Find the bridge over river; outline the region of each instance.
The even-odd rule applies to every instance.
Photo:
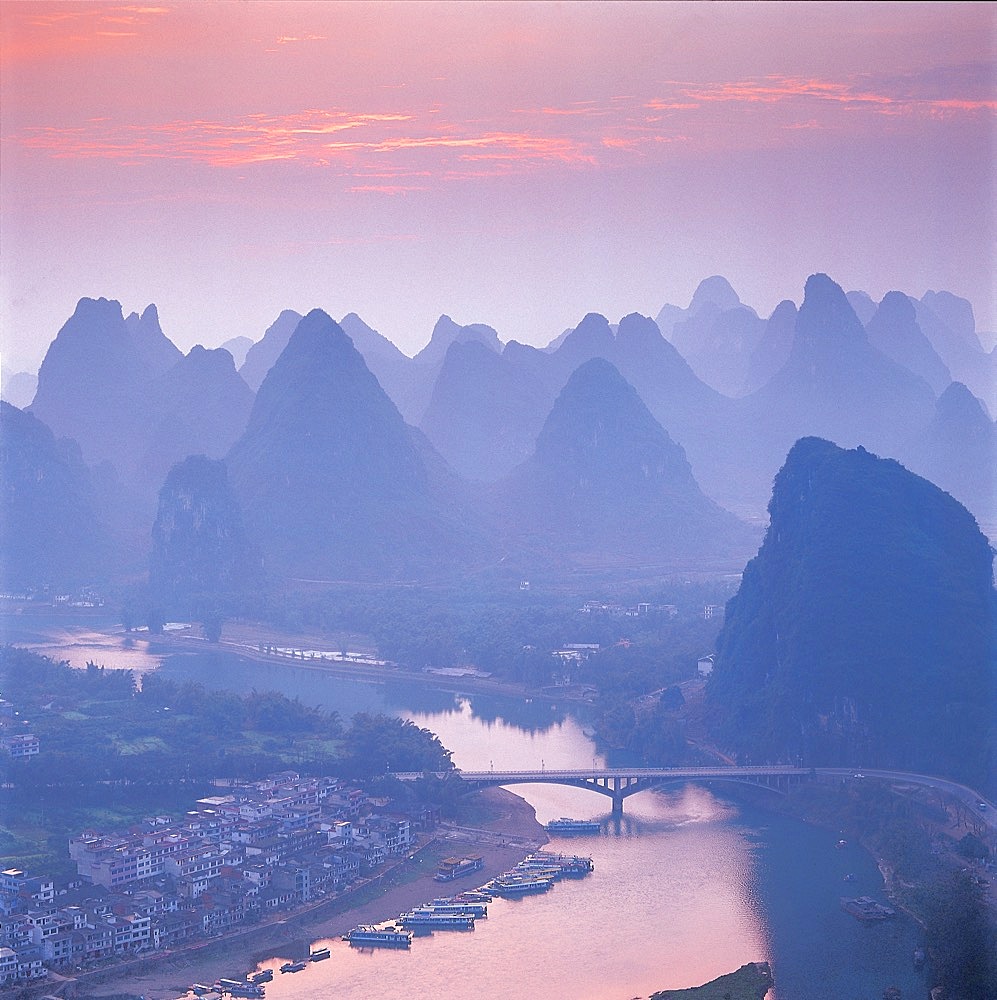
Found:
[[[542,767],[538,770],[512,771],[505,770],[436,772],[438,778],[457,777],[472,791],[488,787],[527,783],[558,784],[588,789],[612,798],[612,813],[622,815],[624,799],[636,793],[668,784],[692,781],[734,781],[766,787],[784,793],[790,785],[812,777],[812,769],[781,765],[769,766],[734,766],[667,768],[633,768],[552,770]],[[421,772],[403,772],[393,774],[401,781],[413,781],[425,777]]]

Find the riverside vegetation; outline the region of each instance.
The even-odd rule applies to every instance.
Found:
[[[91,663],[84,671],[11,646],[0,648],[0,690],[37,735],[45,751],[30,759],[0,758],[6,804],[0,829],[0,860],[5,865],[64,874],[72,870],[65,852],[68,836],[88,826],[126,825],[152,813],[185,810],[196,795],[211,794],[211,778],[257,779],[290,767],[303,774],[333,774],[345,778],[370,781],[391,766],[410,771],[449,771],[450,755],[433,733],[395,717],[361,713],[345,724],[335,712],[327,713],[272,692],[239,696],[191,684],[179,685],[150,674],[138,690],[130,671],[108,670]],[[412,788],[394,783],[390,791],[399,796],[441,793],[443,783],[427,782]]]

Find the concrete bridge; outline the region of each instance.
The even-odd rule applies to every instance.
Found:
[[[471,791],[489,787],[523,783],[537,783],[558,784],[587,789],[612,798],[612,814],[622,814],[624,798],[639,792],[668,784],[692,781],[733,781],[765,787],[778,792],[785,792],[789,786],[813,776],[810,769],[783,765],[769,766],[735,766],[668,768],[636,768],[553,770],[542,767],[538,770],[510,771],[505,770],[436,772],[438,778],[459,778]],[[394,773],[400,781],[414,781],[425,776],[419,772]]]

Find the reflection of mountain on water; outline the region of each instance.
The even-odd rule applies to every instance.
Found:
[[[509,725],[531,734],[544,733],[552,727],[563,723],[568,713],[545,701],[525,700],[510,697],[475,694],[471,695],[437,689],[422,683],[398,681],[388,681],[382,689],[384,710],[416,716],[451,715],[465,715],[489,728],[497,724]],[[419,722],[432,728],[431,722]]]
[[[389,680],[384,685],[382,691],[384,709],[389,711],[406,710],[414,713],[430,715],[460,713],[462,696],[455,692],[438,689],[419,684],[397,680]]]
[[[520,701],[512,699],[497,699],[491,696],[475,695],[466,699],[470,709],[471,716],[489,726],[503,722],[532,734],[545,732],[553,726],[560,725],[566,717],[566,712],[547,702],[534,700],[530,701]]]
[[[211,652],[167,656],[160,667],[163,676],[175,681],[198,683],[211,690],[224,689],[240,693],[276,691],[290,698],[297,698],[307,705],[338,712],[345,720],[358,712],[385,712],[406,717],[465,716],[484,725],[486,729],[496,725],[509,725],[531,735],[542,734],[565,721],[568,713],[548,702],[487,695],[467,695],[434,687],[424,682],[392,678],[380,683],[352,679],[284,661],[274,664],[248,659],[233,653],[216,650]],[[431,721],[419,722],[432,728]]]

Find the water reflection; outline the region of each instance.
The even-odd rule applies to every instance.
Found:
[[[513,769],[559,769],[583,766],[605,767],[605,759],[585,733],[579,721],[554,709],[547,713],[545,725],[541,726],[542,708],[535,701],[531,704],[515,703],[512,699],[490,718],[479,707],[479,696],[461,696],[456,710],[439,716],[403,710],[398,714],[436,733],[445,746],[452,749],[454,763],[464,770]]]
[[[924,981],[910,966],[917,932],[903,919],[868,928],[841,911],[839,895],[882,895],[882,880],[871,858],[856,847],[834,850],[835,835],[785,818],[731,805],[711,790],[689,786],[636,794],[626,800],[623,817],[612,817],[607,797],[575,787],[536,784],[512,786],[533,805],[542,823],[563,816],[600,820],[598,836],[554,839],[553,848],[594,855],[596,874],[582,881],[561,883],[545,897],[513,901],[497,900],[474,933],[421,938],[409,953],[357,950],[333,941],[334,961],[319,963],[297,976],[277,977],[267,990],[269,1000],[380,997],[435,998],[448,991],[469,1000],[499,997],[522,1000],[545,996],[608,1000],[699,984],[749,961],[770,960],[778,984],[772,1000],[837,1000],[881,996],[885,986],[898,985],[907,996],[925,995]],[[263,663],[216,651],[195,656],[168,656],[161,667],[165,676],[240,692],[275,690],[348,717],[358,711],[391,711],[437,733],[465,769],[571,768],[627,765],[633,759],[593,743],[584,706],[556,707],[544,702],[456,694],[397,679],[382,684],[349,680],[287,663]],[[108,635],[80,628],[56,637],[23,621],[15,631],[18,641],[44,639],[54,658],[112,663],[111,654],[157,662],[162,651],[140,639],[126,649],[123,634],[107,645]],[[857,876],[843,891],[843,873]]]
[[[83,669],[89,661],[114,669],[128,669],[139,675],[157,669],[161,661],[161,651],[146,633],[127,633],[114,617],[97,618],[92,614],[74,615],[67,611],[59,614],[9,613],[0,614],[0,642],[20,646],[59,662],[66,661],[73,667]]]
[[[644,793],[627,801],[634,809],[620,821],[623,837],[608,833],[586,838],[554,838],[551,846],[559,851],[592,853],[596,861],[595,873],[582,881],[565,880],[544,896],[515,900],[495,900],[472,934],[437,934],[415,941],[410,954],[359,952],[340,942],[330,942],[334,960],[304,972],[296,983],[275,982],[267,997],[359,998],[396,996],[431,999],[451,992],[469,1000],[499,997],[520,1000],[549,996],[596,1000],[648,995],[656,989],[693,985],[768,955],[764,919],[750,893],[755,861],[730,823],[734,810],[703,789],[688,787],[667,795]],[[602,797],[580,789],[537,785],[516,787],[526,794],[541,818],[552,818],[566,809],[579,816],[597,816]]]

